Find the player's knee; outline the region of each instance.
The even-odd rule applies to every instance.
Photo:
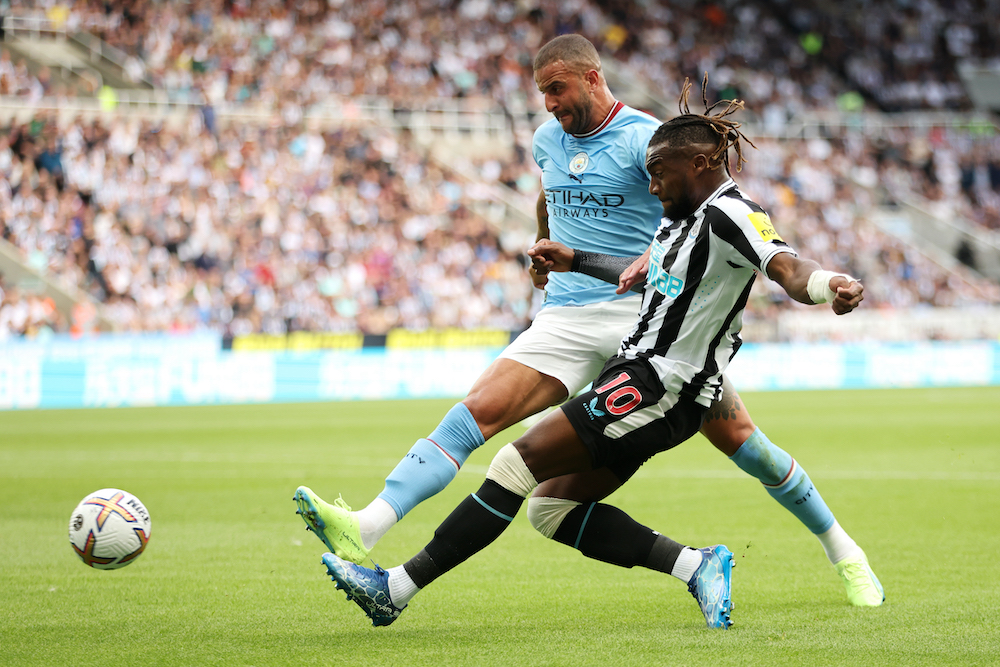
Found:
[[[505,421],[509,402],[491,394],[487,391],[476,391],[469,394],[462,402],[466,407],[487,440],[498,432]]]
[[[722,433],[716,446],[718,448],[730,455],[742,446],[753,434],[757,430],[752,424],[748,426],[742,426],[736,425]]]
[[[724,419],[714,419],[703,424],[701,431],[714,446],[728,456],[732,456],[756,431],[756,427],[745,411],[736,413],[744,418]]]
[[[496,455],[490,465],[486,477],[506,489],[523,497],[527,497],[538,484],[518,451],[513,444],[507,443]]]
[[[576,501],[559,498],[543,497],[533,497],[528,500],[527,515],[530,523],[537,531],[549,539],[553,537],[567,515],[581,503]]]

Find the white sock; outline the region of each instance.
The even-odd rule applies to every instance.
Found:
[[[681,552],[670,573],[673,576],[686,583],[690,580],[693,575],[703,561],[702,553],[698,550],[690,547],[685,547]]]
[[[816,535],[824,549],[829,560],[833,565],[848,557],[855,555],[861,551],[861,549],[839,524],[836,520],[832,527],[825,532]]]
[[[356,512],[355,515],[359,522],[359,528],[363,544],[366,549],[371,549],[398,521],[395,511],[389,503],[380,498],[376,498],[365,508]]]
[[[406,606],[411,599],[421,590],[412,580],[402,565],[387,569],[388,577],[388,585],[390,598],[393,604],[400,609]]]

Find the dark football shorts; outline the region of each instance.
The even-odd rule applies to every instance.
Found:
[[[658,376],[645,359],[631,360],[615,357],[607,362],[590,390],[566,402],[562,408],[578,435],[589,450],[595,468],[607,467],[623,482],[629,479],[643,463],[655,454],[672,448],[698,433],[707,409],[690,398],[666,392]]]

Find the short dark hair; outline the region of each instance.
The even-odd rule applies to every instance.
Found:
[[[720,100],[710,106],[707,101],[707,72],[702,83],[702,95],[705,108],[704,114],[693,114],[689,107],[688,100],[692,86],[688,78],[685,81],[679,101],[680,115],[662,124],[654,133],[649,142],[649,146],[657,146],[665,144],[673,148],[677,148],[697,144],[715,145],[716,149],[709,158],[712,163],[724,163],[728,170],[728,148],[733,147],[736,152],[736,170],[740,171],[745,160],[742,149],[741,140],[745,140],[752,147],[757,148],[739,129],[742,124],[726,117],[744,108],[744,102],[740,100]],[[724,104],[727,106],[715,115],[709,115],[712,110]]]
[[[556,37],[544,45],[536,54],[533,64],[533,70],[536,71],[558,61],[564,62],[568,68],[576,72],[581,73],[591,70],[601,71],[601,62],[599,54],[593,44],[583,36],[576,34],[569,34]]]

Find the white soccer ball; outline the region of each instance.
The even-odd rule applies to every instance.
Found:
[[[84,498],[72,513],[69,524],[69,540],[74,551],[87,566],[103,570],[120,568],[134,562],[143,552],[151,536],[151,521],[149,513],[137,497],[120,489],[109,488],[95,491]]]

